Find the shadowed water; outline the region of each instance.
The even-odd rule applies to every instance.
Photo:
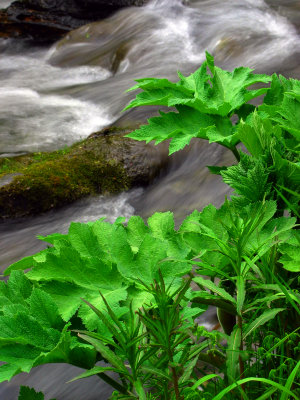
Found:
[[[12,41],[2,41],[0,45],[0,155],[7,156],[32,151],[52,150],[68,145],[111,123],[125,125],[133,121],[144,121],[150,110],[139,110],[122,114],[121,110],[135,94],[124,91],[134,85],[134,79],[148,76],[175,79],[177,69],[187,74],[198,68],[204,59],[204,50],[214,54],[217,65],[230,69],[243,64],[265,73],[279,72],[289,77],[300,78],[299,61],[299,38],[298,33],[300,17],[299,2],[274,0],[267,3],[261,0],[190,0],[183,3],[178,0],[151,1],[146,7],[121,10],[108,20],[88,25],[68,34],[66,38],[49,49],[27,48]],[[190,148],[173,156],[167,167],[150,187],[143,190],[136,190],[110,198],[98,197],[81,201],[66,208],[37,217],[20,221],[8,221],[0,225],[0,261],[1,269],[24,256],[40,250],[44,244],[34,237],[38,234],[44,235],[57,231],[65,232],[70,222],[94,220],[105,215],[112,220],[119,215],[129,216],[136,213],[146,217],[155,211],[173,210],[178,223],[188,213],[209,203],[220,204],[228,190],[219,177],[209,175],[205,165],[225,165],[233,162],[233,157],[216,145],[210,145],[200,140],[194,142]],[[78,399],[83,400],[106,399],[109,395],[106,387],[96,377],[66,385],[64,383],[78,374],[78,370],[61,365],[38,367],[28,376],[24,374],[16,377],[9,383],[0,383],[0,398],[6,400],[16,400],[18,384],[27,384],[45,392],[46,399],[69,400]]]

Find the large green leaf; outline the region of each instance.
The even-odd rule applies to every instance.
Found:
[[[60,328],[62,323],[61,319],[59,315],[58,308],[50,295],[39,289],[34,289],[28,301],[30,305],[30,314],[36,318],[44,327],[56,327]]]
[[[285,95],[281,108],[276,113],[280,115],[274,117],[273,120],[279,123],[280,127],[290,133],[299,141],[300,139],[300,104],[299,100],[293,98],[289,95]]]
[[[148,217],[148,225],[152,232],[154,237],[164,240],[171,236],[174,236],[174,228],[175,226],[173,214],[170,212],[166,212],[164,213],[157,213],[153,214],[149,219]]]
[[[264,98],[263,102],[263,106],[260,106],[259,109],[265,105],[269,107],[273,107],[277,110],[281,105],[286,94],[292,94],[292,98],[295,94],[297,98],[297,93],[299,93],[299,87],[300,85],[298,80],[294,79],[288,79],[281,75],[277,76],[276,74],[273,74],[272,77],[271,85],[267,92],[266,96]]]
[[[166,113],[160,112],[160,117],[153,117],[148,120],[148,125],[144,125],[126,136],[136,140],[149,142],[155,140],[156,144],[168,139],[172,139],[170,145],[169,155],[170,154],[182,149],[189,144],[192,138],[196,138],[209,139],[209,134],[214,133],[219,134],[223,138],[231,135],[231,124],[229,120],[218,116],[204,114],[192,108],[182,105],[177,107],[178,112],[170,112]]]
[[[294,245],[286,243],[285,243],[280,246],[280,251],[282,254],[280,258],[279,257],[279,261],[283,266],[283,268],[289,271],[294,272],[300,272],[300,258],[299,243],[298,245]]]
[[[250,237],[246,245],[246,248],[249,254],[253,254],[258,251],[262,255],[276,243],[274,242],[281,239],[282,241],[287,240],[294,227],[296,222],[296,218],[280,217],[282,218],[271,219],[259,230],[254,232]]]
[[[54,281],[43,284],[43,289],[52,296],[58,307],[62,318],[66,321],[70,320],[73,315],[77,312],[83,322],[89,330],[100,330],[106,332],[105,326],[102,323],[87,305],[82,302],[81,298],[83,298],[102,310],[105,310],[105,305],[99,294],[99,290],[101,290],[114,312],[120,317],[127,312],[127,308],[121,307],[119,303],[127,299],[127,294],[126,287],[122,287],[122,280],[113,281],[113,272],[111,275],[111,280],[114,285],[111,289],[107,289],[99,287],[95,281],[95,287],[88,289],[77,285]]]
[[[3,307],[4,307],[10,304],[18,304],[26,306],[26,301],[30,296],[32,292],[33,288],[32,284],[30,282],[26,277],[21,271],[14,271],[11,275],[9,280],[6,284],[4,281],[0,281],[0,299],[1,297],[0,306],[0,311],[3,311]]]
[[[95,351],[89,346],[81,343],[67,331],[68,325],[65,325],[51,296],[40,289],[34,287],[21,271],[13,271],[7,283],[1,282],[0,288],[2,303],[0,319],[0,360],[6,364],[0,366],[0,381],[9,380],[15,375],[21,372],[29,372],[33,367],[50,362],[62,362],[84,367],[93,366],[95,362]],[[15,290],[16,296],[12,296]],[[3,303],[6,298],[7,304]]]
[[[288,186],[289,189],[298,191],[300,183],[300,166],[299,161],[297,162],[291,161],[285,158],[274,148],[271,150],[273,161],[273,163],[277,179],[277,183],[284,186]]]
[[[291,79],[286,79],[285,77],[274,74],[272,77],[272,82],[267,94],[264,99],[263,105],[259,106],[259,110],[268,114],[272,119],[276,123],[283,129],[293,135],[297,142],[295,143],[299,144],[300,134],[300,126],[299,122],[300,110],[300,85],[299,80]]]
[[[6,364],[8,363],[0,365],[0,382],[6,381],[10,381],[14,376],[22,372],[22,367],[19,367],[18,365],[10,364]]]
[[[129,219],[127,226],[127,239],[133,253],[139,252],[138,251],[138,250],[142,242],[145,235],[145,234],[149,232],[149,228],[146,225],[141,217],[137,216],[134,216]]]
[[[250,265],[252,259],[256,262],[258,258],[262,256],[274,245],[277,240],[287,240],[296,222],[295,218],[288,218],[284,217],[276,219],[272,219],[276,211],[276,202],[272,201],[266,201],[249,204],[243,208],[237,207],[233,204],[228,202],[218,209],[211,205],[207,206],[200,214],[195,213],[184,221],[180,230],[186,243],[190,246],[193,251],[193,255],[201,258],[205,270],[205,265],[212,266],[211,272],[215,268],[216,274],[218,274],[217,269],[221,270],[229,264],[237,268],[236,273],[239,274],[241,260],[245,259]],[[207,270],[207,274],[212,275]]]
[[[283,76],[278,77],[277,73],[272,75],[271,85],[266,94],[264,98],[263,103],[269,106],[280,106],[282,102],[285,89],[284,87],[286,82],[287,82],[286,78],[282,77]]]
[[[251,154],[256,158],[264,154],[269,151],[271,144],[273,138],[280,138],[281,134],[281,130],[277,126],[273,126],[271,119],[266,118],[262,118],[260,114],[256,110],[251,114],[251,118],[248,118],[246,122],[241,121],[238,126],[236,135],[243,143]]]
[[[207,139],[211,142],[217,142],[231,149],[239,142],[229,117],[232,112],[237,111],[250,100],[267,92],[267,88],[248,90],[249,86],[255,83],[267,83],[272,79],[266,75],[254,75],[251,69],[242,67],[234,69],[233,73],[214,66],[213,57],[206,53],[206,60],[199,69],[189,76],[185,77],[179,73],[180,80],[175,84],[165,79],[148,78],[140,80],[131,90],[141,89],[143,90],[126,108],[149,105],[158,105],[175,107],[178,112],[160,113],[160,117],[149,118],[148,125],[143,126],[126,136],[138,140],[143,140],[147,142],[154,140],[158,143],[168,139],[172,139],[170,146],[170,155],[188,145],[193,137]],[[209,68],[211,74],[207,73]]]
[[[49,240],[54,246],[30,257],[31,270],[25,275],[31,280],[39,284],[41,288],[51,296],[60,315],[64,321],[68,321],[75,315],[79,316],[89,330],[100,330],[104,334],[109,334],[106,327],[87,305],[81,301],[81,297],[105,312],[105,306],[102,299],[99,295],[99,289],[115,313],[120,319],[128,310],[128,292],[134,284],[139,287],[138,291],[145,294],[136,294],[139,301],[134,300],[134,305],[141,307],[143,297],[146,301],[149,297],[140,283],[141,279],[145,284],[151,284],[156,279],[159,268],[167,282],[190,271],[192,267],[190,263],[184,260],[191,249],[183,241],[181,235],[174,228],[174,221],[172,213],[158,213],[149,218],[148,227],[139,217],[133,216],[126,225],[123,219],[119,219],[113,224],[100,220],[89,224],[72,223],[67,235],[54,235],[42,239]],[[9,268],[8,272],[21,268],[20,264],[16,263]],[[48,314],[54,315],[51,311],[40,309],[41,315]],[[8,295],[2,299],[0,291],[0,309]],[[35,301],[36,312],[39,301]],[[28,268],[27,261],[22,268]]]
[[[206,60],[199,69],[189,76],[185,77],[179,73],[180,80],[175,84],[162,79],[147,78],[139,81],[131,90],[140,89],[144,89],[143,93],[138,94],[136,99],[132,101],[126,109],[138,106],[151,105],[166,105],[170,106],[185,105],[207,114],[213,114],[225,116],[234,110],[239,109],[243,104],[256,97],[267,92],[267,88],[263,88],[255,90],[247,90],[247,88],[255,83],[267,83],[272,79],[266,75],[257,75],[253,74],[251,69],[242,67],[236,69],[232,72],[226,71],[214,66],[213,57],[206,53]],[[212,75],[207,73],[207,68],[209,68]]]

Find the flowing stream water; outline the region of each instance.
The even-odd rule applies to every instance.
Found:
[[[1,0],[0,7],[2,9],[4,9],[9,6],[12,2],[12,0]]]
[[[188,75],[203,63],[205,49],[213,54],[217,65],[230,69],[242,65],[251,67],[260,73],[281,73],[288,77],[300,78],[299,59],[299,41],[300,7],[297,0],[274,0],[265,2],[261,0],[192,0],[183,2],[179,0],[156,0],[143,7],[124,9],[107,20],[88,25],[70,33],[64,40],[50,48],[37,48],[12,40],[0,40],[0,156],[7,157],[28,152],[58,149],[75,142],[110,124],[127,125],[131,122],[146,120],[150,110],[142,110],[120,113],[134,95],[123,92],[134,84],[134,79],[148,76],[175,79],[177,69]],[[66,232],[71,221],[89,221],[105,216],[112,221],[119,215],[127,217],[136,213],[146,218],[155,211],[173,210],[177,223],[188,213],[209,203],[221,204],[228,189],[219,177],[209,175],[205,165],[223,165],[233,161],[232,156],[218,147],[199,140],[187,149],[171,157],[167,167],[150,187],[143,189],[135,189],[114,197],[99,196],[80,201],[62,209],[29,219],[9,221],[0,224],[0,271],[16,260],[43,249],[43,243],[35,239],[37,234],[45,235],[56,231]],[[107,399],[110,390],[95,377],[67,385],[63,384],[78,373],[77,369],[60,365],[37,367],[30,375],[22,374],[6,384],[0,384],[0,398],[6,400],[16,400],[19,384],[28,384],[46,393],[46,399],[69,400],[76,398],[82,400]],[[7,6],[11,2],[0,0],[0,7]]]

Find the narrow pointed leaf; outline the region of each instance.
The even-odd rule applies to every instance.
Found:
[[[94,346],[97,351],[102,355],[102,357],[106,359],[111,365],[120,370],[124,372],[122,373],[128,374],[127,370],[124,366],[123,361],[118,356],[99,340],[96,339],[83,334],[78,334],[78,336]]]
[[[296,394],[288,390],[282,385],[268,379],[251,377],[252,378],[247,378],[240,380],[237,381],[237,382],[230,385],[224,389],[216,396],[211,400],[220,400],[229,392],[235,388],[244,384],[248,382],[253,382],[251,381],[258,382],[262,382],[266,384],[270,385],[278,389],[279,390],[284,392],[291,396],[297,400],[298,400],[298,398]]]
[[[221,379],[221,377],[219,375],[215,374],[209,374],[199,379],[192,387],[192,389],[196,389],[204,383],[211,379],[216,378]]]
[[[192,279],[195,282],[199,285],[207,289],[208,289],[217,294],[225,300],[226,300],[234,304],[236,303],[236,300],[228,293],[222,288],[219,287],[209,280],[207,280],[201,277],[196,277]]]
[[[288,391],[290,391],[293,384],[296,378],[300,366],[300,362],[299,360],[296,366],[295,366],[293,370],[290,374],[286,382],[285,387],[286,391],[283,391],[281,395],[280,400],[288,400]]]
[[[275,317],[278,313],[285,310],[284,308],[276,308],[278,309],[274,309],[266,311],[252,322],[246,327],[243,333],[243,340],[250,334],[254,332],[258,327],[264,324]]]
[[[232,382],[236,380],[238,368],[238,363],[240,352],[239,354],[239,349],[241,342],[241,336],[242,338],[241,329],[237,325],[232,332],[228,341],[228,346],[226,352],[227,353],[226,370],[229,381]]]
[[[143,366],[140,368],[144,371],[168,380],[172,380],[172,378],[166,373],[164,371],[153,366]]]
[[[68,383],[72,382],[76,380],[86,378],[91,376],[100,374],[105,372],[110,371],[117,373],[121,373],[121,374],[125,371],[111,367],[103,367],[97,366],[79,375],[67,382]]]

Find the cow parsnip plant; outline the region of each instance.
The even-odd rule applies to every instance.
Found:
[[[277,400],[298,399],[300,395],[299,380],[299,336],[300,307],[299,284],[300,260],[299,208],[300,166],[300,81],[279,76],[255,75],[250,68],[239,67],[232,72],[225,71],[214,65],[213,57],[207,53],[206,60],[199,69],[187,78],[180,74],[178,83],[152,78],[140,79],[131,90],[142,89],[127,108],[150,105],[170,106],[172,110],[152,119],[128,136],[134,139],[160,142],[170,139],[170,154],[183,148],[195,137],[215,142],[233,151],[237,164],[227,167],[208,166],[211,172],[221,175],[224,181],[234,189],[234,194],[218,209],[211,205],[188,216],[176,230],[172,212],[156,213],[145,222],[136,215],[127,221],[120,217],[112,225],[103,219],[85,224],[72,223],[67,235],[57,234],[39,238],[50,245],[39,253],[16,262],[4,272],[10,276],[7,282],[0,282],[0,360],[4,362],[0,367],[0,381],[5,381],[40,364],[55,362],[69,363],[86,369],[76,380],[96,375],[114,388],[111,399],[128,399]],[[209,332],[197,324],[197,319],[209,305],[216,307],[221,329]],[[22,386],[18,400],[43,400],[43,394]],[[254,106],[248,102],[264,94],[261,106]],[[95,364],[102,360],[107,363],[103,365]],[[238,147],[241,142],[246,151]],[[250,88],[254,84],[261,88]]]

